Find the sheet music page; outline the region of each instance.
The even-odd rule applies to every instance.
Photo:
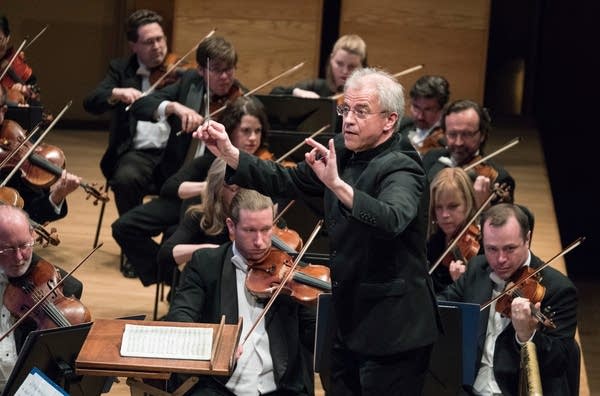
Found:
[[[65,391],[53,382],[38,369],[34,367],[20,386],[14,396],[63,396],[68,394]]]
[[[175,359],[196,360],[210,360],[211,356],[213,333],[213,328],[185,327],[161,326],[150,326],[127,324],[126,323],[120,352],[121,356]]]

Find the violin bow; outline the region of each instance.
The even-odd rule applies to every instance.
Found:
[[[27,311],[0,337],[0,342],[5,338],[18,326],[41,304],[52,294],[53,294],[56,289],[62,285],[65,280],[69,277],[94,253],[102,246],[103,246],[103,242],[100,242],[99,245],[92,249],[72,270],[63,277],[44,295]]]
[[[255,93],[266,86],[283,77],[297,70],[303,66],[305,62],[302,62],[289,69],[264,83],[263,83],[251,90],[244,94],[243,97],[247,97]],[[226,108],[227,104],[226,104],[209,114],[213,117],[221,112]],[[176,133],[176,136],[179,136],[184,132],[181,130]]]
[[[495,188],[487,199],[482,204],[470,219],[466,222],[465,226],[461,229],[457,236],[453,238],[451,242],[438,259],[430,269],[429,274],[430,276],[441,263],[446,256],[448,254],[452,251],[457,244],[461,237],[466,233],[470,226],[478,217],[492,200],[495,196],[501,194]],[[497,189],[501,189],[500,187]]]
[[[10,60],[0,76],[0,80],[2,80],[12,65],[14,61],[18,55],[23,49],[23,48],[27,42],[26,38],[21,44]]]
[[[279,163],[280,163],[286,158],[290,155],[292,154],[300,148],[305,144],[305,140],[294,147],[279,158],[274,162]],[[328,128],[330,127],[330,124],[326,124],[318,130],[309,136],[307,139],[316,137],[317,136],[322,133]]]
[[[168,75],[177,67],[194,51],[198,48],[201,43],[210,37],[215,33],[216,29],[213,29],[194,46],[187,52],[176,62],[170,66],[164,74],[153,84],[136,99],[136,100],[148,95],[153,92],[156,88],[164,79]],[[125,107],[125,111],[129,111],[133,102]]]
[[[292,265],[280,283],[271,296],[260,315],[257,318],[244,338],[241,344],[243,345],[248,339],[252,333],[265,316],[268,311],[283,288],[286,283],[290,280],[295,269],[300,262],[302,257],[306,252],[308,248],[320,230],[323,224],[323,220],[319,220],[319,221],[302,249],[298,254],[294,260]]]
[[[4,187],[8,182],[20,168],[30,155],[35,150],[45,137],[59,120],[66,111],[72,104],[72,99],[64,107],[42,134],[40,136],[36,142],[32,144],[30,148],[25,155],[23,155],[21,159],[17,164],[5,178],[0,185],[0,187]]]
[[[424,64],[419,64],[419,65],[409,68],[397,73],[392,75],[393,78],[398,78],[398,77],[406,75],[418,70],[422,69],[424,66]],[[334,95],[330,96],[330,99],[335,100],[336,100],[343,96],[344,94],[345,93],[341,92]]]
[[[40,32],[32,39],[29,42],[22,50],[24,51],[32,45],[47,29],[50,26],[48,25],[47,25],[43,28],[42,28]]]
[[[501,153],[514,146],[519,143],[522,139],[521,137],[516,137],[507,143],[503,146],[491,153],[474,162],[463,168],[466,172],[470,170],[476,166]]]
[[[0,169],[4,167],[14,156],[35,134],[40,128],[42,121],[40,121],[28,135],[20,142],[14,150],[12,150],[0,164]]]
[[[481,305],[480,310],[481,312],[488,307],[493,303],[503,296],[512,292],[515,290],[526,281],[541,271],[549,265],[555,260],[563,256],[572,250],[580,245],[585,239],[585,237],[580,237],[570,244],[562,251],[557,254],[526,277],[513,285],[513,286],[505,290],[500,294],[494,298],[485,303]]]

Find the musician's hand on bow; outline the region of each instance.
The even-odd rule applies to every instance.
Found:
[[[177,102],[169,102],[165,109],[165,114],[168,116],[173,114],[179,118],[181,122],[181,130],[187,133],[194,132],[204,121],[204,117],[194,110]]]
[[[466,264],[465,266],[462,260],[454,260],[450,262],[449,268],[449,272],[451,277],[453,281],[455,281],[461,277],[462,275],[466,270]]]
[[[193,137],[200,139],[204,142],[207,148],[217,157],[223,158],[231,168],[237,169],[239,161],[239,149],[234,146],[230,140],[224,125],[212,120],[202,125],[193,133]]]
[[[292,92],[293,96],[304,98],[313,98],[317,99],[321,97],[315,92],[299,88],[295,88]]]
[[[121,102],[127,105],[131,104],[141,96],[142,92],[135,88],[127,87],[129,88],[113,88],[111,96],[109,99],[109,103],[114,103]]]
[[[489,198],[491,191],[491,183],[489,177],[478,175],[473,184],[475,194],[475,198],[478,208]]]

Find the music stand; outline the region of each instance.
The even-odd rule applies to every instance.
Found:
[[[157,321],[143,321],[112,319],[99,319],[95,321],[76,360],[76,372],[81,375],[128,377],[127,383],[132,388],[132,392],[140,390],[152,395],[161,395],[182,394],[198,381],[198,375],[216,375],[224,376],[231,375],[234,365],[234,357],[241,333],[242,322],[241,317],[237,324],[225,324],[224,317],[220,324],[208,323],[192,323]],[[120,350],[124,329],[127,323],[154,326],[201,327],[213,327],[213,347],[210,361],[193,360],[132,357],[120,356]],[[191,374],[188,380],[172,393],[167,393],[147,384],[143,383],[142,379],[168,380],[173,373]]]
[[[72,396],[89,396],[100,395],[105,389],[106,377],[79,375],[75,373],[75,359],[79,352],[91,327],[92,323],[85,323],[77,325],[59,328],[33,331],[28,335],[20,352],[16,363],[3,391],[2,396],[13,396],[32,369],[36,367],[48,377]]]
[[[444,331],[434,345],[431,356],[429,369],[425,380],[424,395],[449,395],[458,395],[464,385],[473,385],[475,374],[477,347],[477,333],[479,317],[479,304],[438,301],[438,307]]]
[[[264,104],[271,130],[315,132],[325,125],[329,124],[330,126],[326,132],[339,132],[341,129],[341,119],[337,117],[336,108],[336,102],[328,98],[302,98],[291,95],[256,95],[254,96]]]

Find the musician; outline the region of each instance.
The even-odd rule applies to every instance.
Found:
[[[551,317],[556,325],[556,329],[541,326],[532,314],[531,302],[526,298],[515,297],[510,306],[510,318],[502,317],[495,309],[495,303],[482,312],[479,325],[477,368],[477,375],[470,394],[481,395],[517,395],[519,378],[519,353],[521,345],[530,340],[535,342],[544,395],[575,395],[569,387],[570,378],[567,373],[580,367],[571,367],[573,363],[572,356],[577,352],[574,338],[577,324],[577,292],[572,282],[560,272],[549,266],[542,270],[540,283],[545,289],[543,300],[534,306],[544,312],[547,307],[552,313]],[[531,233],[527,214],[518,206],[504,203],[493,206],[483,213],[481,220],[485,255],[477,256],[468,263],[466,273],[437,297],[444,300],[483,304],[495,297],[504,289],[514,273],[525,265],[537,269],[544,263],[529,250]]]
[[[428,230],[427,255],[430,267],[437,262],[449,245],[464,227],[467,221],[474,220],[471,226],[460,241],[473,241],[458,244],[456,248],[464,246],[465,250],[464,254],[459,248],[459,257],[455,256],[451,250],[449,254],[451,258],[443,260],[431,274],[436,292],[442,291],[445,287],[460,277],[465,270],[465,265],[467,260],[464,256],[470,254],[476,255],[481,251],[478,239],[479,235],[478,223],[474,217],[479,207],[476,200],[472,181],[464,170],[456,168],[443,168],[436,176],[430,186],[429,218],[431,219]],[[482,182],[483,177],[479,176],[475,183]]]
[[[269,255],[274,215],[273,203],[269,198],[251,190],[241,189],[232,200],[230,216],[225,221],[233,242],[228,242],[215,249],[202,249],[195,252],[183,272],[181,282],[166,318],[167,321],[219,323],[223,314],[227,323],[237,323],[239,317],[243,317],[242,339],[246,338],[251,326],[264,308],[264,301],[258,300],[246,290],[245,283],[249,265]],[[312,362],[315,322],[315,310],[298,303],[283,293],[277,299],[243,346],[243,350],[231,377],[214,377],[202,376],[191,395],[314,395],[313,372],[308,370]]]
[[[366,44],[362,38],[354,34],[350,34],[340,37],[335,43],[330,55],[326,68],[326,79],[320,78],[301,82],[292,87],[274,87],[270,94],[281,95],[292,95],[307,98],[313,98],[328,97],[343,91],[343,87],[347,79],[354,70],[358,68],[367,66],[367,49]]]
[[[415,395],[421,392],[432,346],[438,334],[438,318],[431,280],[427,273],[426,252],[427,206],[429,196],[424,172],[417,153],[402,150],[400,134],[395,133],[398,121],[404,113],[403,88],[386,72],[369,68],[356,69],[346,82],[344,90],[344,104],[338,107],[339,114],[343,116],[343,130],[326,147],[311,139],[306,142],[314,148],[306,155],[306,161],[290,169],[245,154],[231,144],[222,125],[214,122],[201,128],[196,135],[204,140],[210,150],[227,161],[229,167],[226,182],[268,193],[293,197],[301,193],[324,198],[325,224],[329,236],[334,318],[336,329],[331,358],[332,362],[330,392],[334,394],[397,394]]]
[[[132,54],[128,57],[111,60],[107,74],[95,89],[87,95],[83,102],[84,109],[93,114],[101,114],[108,111],[112,112],[109,140],[108,146],[100,162],[100,167],[114,193],[115,201],[120,216],[141,203],[144,196],[157,192],[165,178],[157,170],[161,166],[165,149],[171,130],[170,126],[166,120],[136,121],[125,108],[141,96],[142,92],[150,87],[150,76],[153,70],[161,67],[167,55],[168,47],[163,28],[163,18],[154,11],[143,9],[131,13],[126,22],[126,35]]]
[[[36,266],[40,259],[33,251],[35,238],[34,233],[30,225],[27,213],[20,209],[9,205],[0,205],[0,326],[0,333],[3,334],[14,324],[16,320],[4,305],[4,296],[7,285],[12,280],[25,276]],[[29,331],[35,329],[27,322],[23,322],[16,330],[0,342],[0,392],[3,388],[17,359],[17,354]],[[63,295],[81,298],[82,288],[82,283],[71,276],[63,282]],[[59,268],[60,275],[64,277],[66,273]]]
[[[112,225],[113,236],[130,262],[133,273],[124,272],[124,276],[139,277],[142,283],[147,286],[162,280],[169,282],[175,264],[169,260],[160,262],[167,265],[158,267],[157,258],[159,251],[159,244],[152,238],[164,233],[163,238],[167,239],[177,227],[183,212],[192,204],[198,203],[199,196],[206,185],[207,173],[215,157],[208,150],[204,155],[196,158],[184,166],[164,183],[159,197],[135,208],[117,219]],[[269,127],[267,117],[262,104],[254,98],[240,97],[229,103],[219,117],[231,133],[231,138],[236,146],[251,154],[265,151]],[[158,268],[164,277],[158,279]]]
[[[412,117],[403,119],[399,128],[400,132],[406,134],[410,141],[421,156],[433,148],[442,147],[446,146],[443,137],[443,133],[440,123],[444,107],[447,103],[450,96],[449,83],[443,76],[426,75],[419,78],[412,87],[409,94],[411,100],[410,109]]]
[[[444,110],[441,121],[441,125],[446,143],[446,147],[431,150],[423,156],[423,165],[427,174],[430,183],[441,168],[459,166],[463,168],[485,155],[484,147],[491,129],[491,119],[486,109],[469,100],[457,100],[448,105]],[[490,192],[489,187],[497,184],[507,186],[507,194],[501,199],[505,202],[514,202],[515,180],[500,164],[493,160],[487,160],[481,170],[498,173],[495,180],[489,180],[489,184],[480,183],[476,192],[477,196],[485,200]],[[470,173],[474,182],[478,174],[475,170]]]
[[[37,82],[37,78],[33,73],[30,66],[25,61],[25,56],[22,51],[17,57],[6,74],[2,79],[1,84],[7,91],[11,91],[11,97],[14,96],[15,102],[9,101],[10,106],[24,105],[28,104],[33,105],[39,105],[39,95],[34,88]],[[10,28],[8,20],[5,15],[0,15],[0,72],[4,71],[10,61],[15,54],[15,50],[10,44]]]
[[[40,188],[29,184],[23,180],[18,171],[8,182],[6,186],[13,188],[18,191],[24,201],[24,209],[34,221],[43,224],[63,218],[67,215],[68,209],[66,198],[69,194],[78,188],[82,178],[63,170],[61,177],[48,188]],[[7,110],[6,99],[6,90],[0,84],[0,127],[4,125],[4,117]],[[12,169],[1,169],[0,176],[2,180],[9,174]],[[10,152],[10,149],[3,149],[2,151]]]

